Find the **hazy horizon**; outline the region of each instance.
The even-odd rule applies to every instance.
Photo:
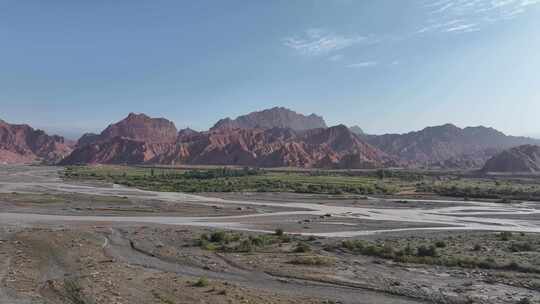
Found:
[[[376,1],[248,2],[244,1],[180,3],[176,1],[119,1],[111,2],[56,1],[46,3],[35,1],[0,1],[0,38],[4,42],[0,52],[0,118],[12,123],[23,123],[74,139],[86,132],[98,132],[132,112],[170,119],[180,128],[207,129],[220,119],[281,105],[303,114],[315,113],[324,117],[328,125],[357,125],[370,134],[404,133],[447,123],[461,127],[481,125],[494,128],[509,135],[540,137],[538,89],[540,82],[536,72],[540,70],[540,0],[448,0]]]

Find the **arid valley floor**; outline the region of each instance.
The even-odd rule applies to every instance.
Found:
[[[0,303],[104,303],[445,303],[535,303],[540,300],[540,203],[530,202],[507,203],[443,198],[426,199],[283,193],[226,193],[188,194],[146,191],[100,182],[63,180],[60,173],[64,168],[39,166],[3,166],[0,171]]]

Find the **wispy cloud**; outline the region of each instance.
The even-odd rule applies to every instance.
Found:
[[[355,63],[347,65],[347,67],[352,68],[364,68],[373,67],[378,65],[378,62],[374,61],[367,61],[363,62]]]
[[[434,2],[431,0],[424,6],[428,14],[428,18],[423,26],[417,30],[417,34],[438,32],[445,33],[465,33],[478,31],[487,26],[505,20],[513,19],[526,12],[536,4],[540,4],[540,0],[441,0]]]
[[[344,57],[345,56],[341,54],[338,54],[331,56],[327,59],[334,62],[339,61],[341,61]]]
[[[283,40],[284,45],[306,55],[314,56],[326,54],[347,48],[359,43],[365,42],[369,41],[367,37],[356,35],[347,36],[347,35],[338,34],[322,29],[313,28],[308,30],[302,35],[288,37]]]
[[[445,29],[446,32],[472,32],[477,31],[479,30],[478,25],[474,23],[469,23],[471,24],[459,24]]]
[[[456,35],[481,31],[491,25],[513,19],[529,11],[536,5],[540,6],[540,0],[425,0],[424,4],[416,8],[421,11],[412,28],[390,34],[380,32],[375,35],[367,35],[338,33],[322,28],[312,28],[296,35],[286,37],[281,41],[283,45],[303,55],[310,56],[321,56],[326,60],[350,68],[368,68],[378,66],[382,67],[399,65],[398,61],[388,62],[376,56],[372,57],[374,61],[351,62],[351,58],[355,58],[353,51],[360,46],[364,46],[389,42],[397,42],[415,37],[437,34]]]

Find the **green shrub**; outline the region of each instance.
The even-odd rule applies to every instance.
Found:
[[[285,234],[279,238],[282,243],[290,243],[291,241],[291,237],[288,235]]]
[[[260,236],[252,237],[250,235],[249,241],[250,239],[251,244],[258,247],[265,246],[267,242],[266,238],[264,236]]]
[[[72,303],[77,304],[93,304],[94,302],[93,300],[88,298],[82,293],[82,289],[78,281],[71,279],[64,279],[64,289],[66,293],[66,296]]]
[[[306,253],[311,252],[311,247],[306,243],[301,242],[303,243],[298,243],[295,249],[294,248],[294,252],[299,253]]]
[[[417,248],[417,256],[422,257],[433,257],[437,256],[437,251],[435,246],[430,246],[428,247],[424,245],[423,245]]]
[[[252,242],[248,239],[244,239],[235,249],[235,251],[240,252],[251,252],[253,251],[253,247]]]
[[[435,247],[438,248],[445,248],[447,246],[446,242],[445,242],[441,240],[442,241],[439,241],[435,242]]]
[[[193,284],[194,287],[207,287],[209,284],[209,282],[206,277],[200,277],[198,281]]]

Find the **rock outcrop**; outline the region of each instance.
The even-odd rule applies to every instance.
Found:
[[[482,171],[487,173],[490,172],[519,173],[536,173],[540,172],[540,146],[534,145],[523,145],[521,146],[512,148],[504,151],[496,155],[487,161]]]
[[[98,135],[89,133],[84,135],[79,140],[77,146],[81,147],[90,144],[112,140],[117,137],[121,137],[135,141],[150,143],[174,143],[178,136],[176,127],[172,122],[163,118],[151,118],[144,114],[138,114],[130,113],[126,118],[119,122],[108,126],[105,130]]]
[[[41,162],[48,163],[56,163],[71,153],[72,149],[71,145],[63,137],[57,136],[50,136],[41,130],[36,130],[27,125],[21,124],[11,124],[0,120],[0,163],[8,164],[29,163]]]

